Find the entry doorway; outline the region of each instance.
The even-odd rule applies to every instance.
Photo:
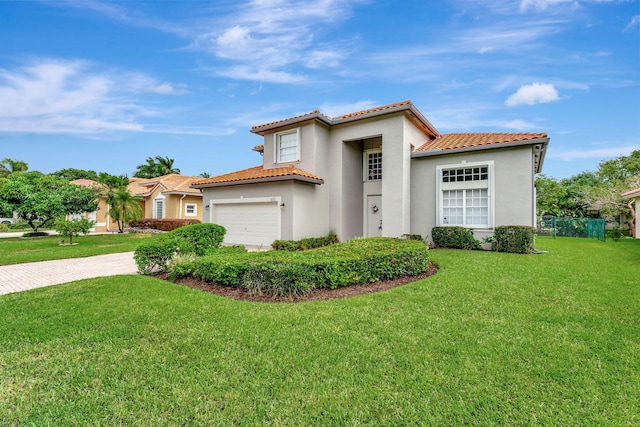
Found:
[[[382,223],[381,195],[367,195],[367,220],[366,237],[372,237],[381,236],[383,224]]]

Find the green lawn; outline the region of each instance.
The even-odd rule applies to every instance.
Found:
[[[78,245],[64,246],[59,246],[60,236],[54,236],[39,238],[24,238],[18,237],[0,238],[0,265],[5,265],[21,263],[69,258],[75,258],[114,253],[134,251],[142,239],[148,238],[151,234],[140,233],[138,234],[100,234],[75,237],[74,241]]]
[[[89,280],[0,296],[0,425],[230,425],[318,426],[323,425],[560,425],[599,426],[640,425],[640,239],[604,243],[592,240],[539,238],[537,248],[550,251],[537,256],[447,250],[431,251],[441,270],[430,278],[378,294],[368,294],[349,299],[293,304],[237,302],[144,276],[122,276]]]

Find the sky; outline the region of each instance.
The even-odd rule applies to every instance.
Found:
[[[213,176],[261,164],[261,156],[250,148],[262,143],[262,138],[249,132],[252,126],[317,110],[331,117],[410,99],[439,132],[546,132],[551,139],[542,173],[558,179],[597,169],[599,162],[640,150],[640,9],[639,0],[496,0],[386,1],[364,0],[102,1],[94,0],[16,1],[0,0],[0,157],[26,161],[30,169],[50,173],[67,167],[130,175],[149,157],[171,157],[182,174],[196,176],[205,172]]]

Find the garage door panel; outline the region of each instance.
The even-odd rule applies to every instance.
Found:
[[[227,230],[224,241],[231,244],[262,245],[268,246],[275,240],[279,238],[279,216],[280,214],[278,204],[273,202],[265,203],[227,203],[214,205],[214,212],[213,221],[218,224],[224,226]]]

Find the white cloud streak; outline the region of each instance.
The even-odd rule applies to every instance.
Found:
[[[517,92],[508,97],[505,102],[505,106],[512,107],[524,104],[528,105],[532,105],[540,103],[545,103],[559,100],[559,94],[555,87],[551,84],[537,83],[538,82],[528,85],[524,85],[519,88]]]
[[[555,151],[552,147],[547,155],[550,159],[557,159],[565,161],[570,161],[580,159],[601,159],[618,157],[624,155],[629,155],[632,151],[640,149],[640,145],[626,145],[628,146],[602,148],[587,150]]]

